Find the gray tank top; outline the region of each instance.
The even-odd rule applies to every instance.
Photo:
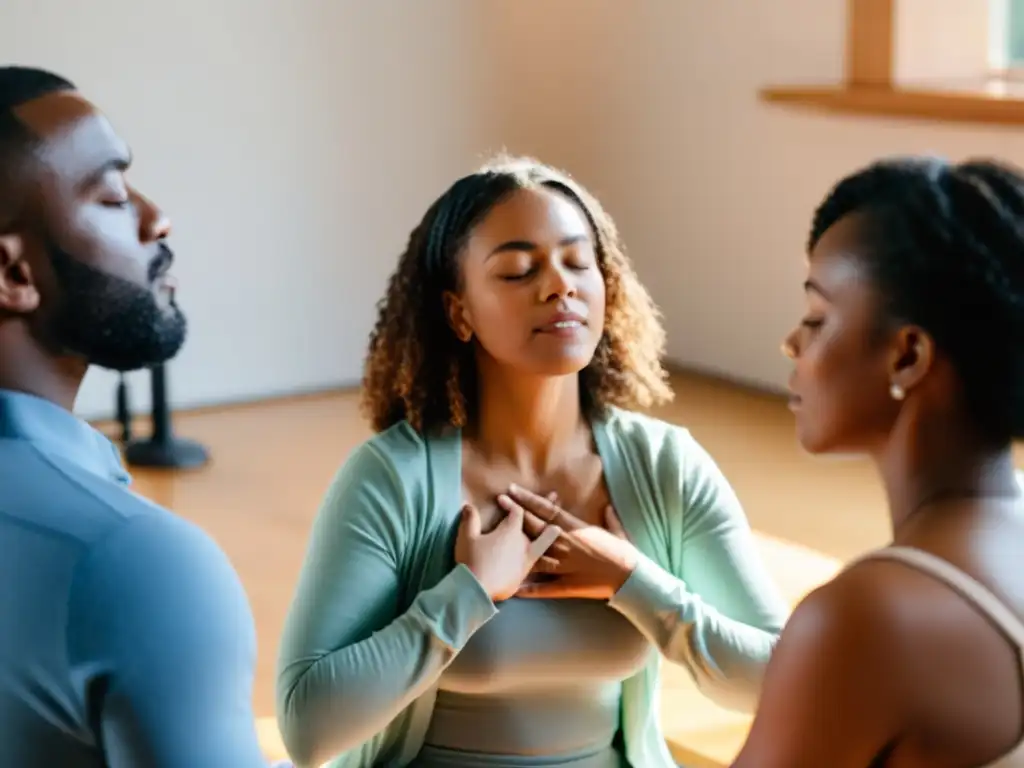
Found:
[[[430,727],[414,768],[476,768],[558,766],[577,768],[623,768],[626,764],[615,741],[619,729],[621,682],[642,669],[655,649],[627,619],[601,601],[512,599],[500,604],[498,614],[472,637],[442,676]]]

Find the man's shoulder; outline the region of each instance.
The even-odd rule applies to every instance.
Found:
[[[107,572],[119,571],[127,577],[135,573],[139,578],[150,579],[164,576],[172,578],[176,572],[190,568],[193,572],[230,567],[226,554],[212,537],[197,524],[154,504],[142,504],[119,511],[127,513],[114,518],[97,533],[84,551],[82,568]]]
[[[238,573],[225,550],[201,526],[154,505],[138,514],[124,516],[118,523],[110,525],[83,550],[75,563],[69,598],[69,625],[114,627],[123,633],[139,632],[142,624],[161,626],[168,621],[251,621],[248,599]],[[111,605],[118,605],[117,618],[109,615]],[[96,619],[97,610],[107,616],[101,622]]]
[[[89,547],[112,531],[138,517],[174,517],[167,510],[134,492],[124,483],[98,474],[61,457],[45,455],[27,442],[0,440],[0,515],[4,525],[32,530],[34,534],[76,543]]]
[[[29,458],[20,465],[29,468],[29,477],[6,477],[0,469],[0,482],[10,480],[0,492],[0,520],[4,526],[22,528],[27,535],[63,542],[62,551],[73,559],[67,565],[76,570],[78,582],[87,573],[119,573],[126,577],[134,575],[143,580],[166,575],[177,569],[208,567],[223,568],[226,557],[212,537],[198,525],[132,490],[128,485],[84,468],[58,456],[43,456],[34,464]]]

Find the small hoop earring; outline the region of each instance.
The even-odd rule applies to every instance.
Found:
[[[889,390],[890,394],[893,399],[897,401],[901,401],[905,398],[906,392],[902,386],[896,383],[892,383]]]

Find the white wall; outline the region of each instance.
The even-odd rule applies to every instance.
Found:
[[[600,196],[617,220],[639,269],[666,314],[670,357],[680,363],[772,389],[783,385],[789,368],[778,352],[780,340],[800,311],[804,240],[812,209],[836,178],[877,156],[899,151],[1002,155],[1024,162],[1024,132],[813,115],[760,104],[755,93],[765,83],[837,78],[842,74],[845,0],[628,0],[430,0],[181,0],[175,4],[127,0],[6,0],[0,42],[6,60],[48,66],[72,77],[108,111],[139,157],[133,179],[175,218],[181,299],[194,325],[191,340],[171,369],[172,397],[177,406],[246,399],[357,381],[377,299],[411,229],[436,194],[488,152],[505,146],[567,167]],[[113,377],[97,370],[88,379],[77,408],[86,417],[110,413]],[[146,379],[137,377],[134,399],[144,409]]]
[[[376,301],[412,227],[443,187],[494,147],[487,57],[478,51],[479,5],[475,0],[400,3],[351,0],[178,0],[174,3],[131,0],[4,0],[0,44],[4,61],[49,67],[74,79],[108,114],[136,152],[133,181],[165,208],[177,225],[174,236],[181,301],[192,323],[191,341],[170,369],[173,403],[180,406],[251,398],[357,381]],[[87,418],[111,413],[114,377],[102,371],[90,372],[76,409]],[[148,379],[134,375],[133,400],[146,409]]]
[[[838,177],[879,156],[899,152],[928,152],[958,158],[973,154],[996,154],[1024,164],[1024,132],[1016,129],[962,127],[892,120],[814,115],[758,103],[757,89],[765,84],[836,79],[842,77],[846,0],[629,0],[555,0],[541,14],[534,3],[501,3],[510,39],[502,64],[506,83],[540,83],[541,88],[516,90],[519,140],[551,160],[569,164],[581,180],[591,185],[615,217],[643,277],[666,314],[670,356],[677,362],[766,388],[783,388],[790,368],[779,352],[780,340],[801,313],[804,245],[813,209]],[[545,53],[535,56],[515,55],[515,41],[529,40]]]

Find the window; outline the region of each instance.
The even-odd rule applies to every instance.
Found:
[[[847,0],[846,72],[839,81],[771,85],[760,90],[760,98],[767,102],[834,113],[951,122],[1024,126],[1024,0]]]
[[[1024,67],[1024,0],[1005,0],[1007,6],[1005,10],[1005,23],[1002,34],[1002,42],[1005,47],[1005,59],[1008,68],[1014,69]]]
[[[1016,74],[1024,69],[1024,0],[989,0],[989,55],[991,68],[996,75],[1012,71]]]

